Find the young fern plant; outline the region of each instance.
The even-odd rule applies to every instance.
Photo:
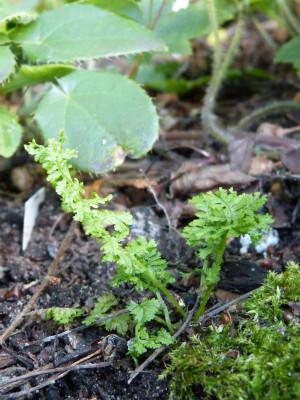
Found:
[[[190,201],[198,211],[196,214],[197,219],[193,220],[183,231],[183,237],[185,237],[189,246],[197,248],[196,254],[203,263],[201,271],[201,289],[205,293],[203,299],[195,316],[195,322],[204,314],[204,310],[207,302],[215,285],[219,279],[219,274],[228,237],[236,237],[247,234],[249,235],[253,244],[257,244],[262,237],[264,231],[270,230],[269,225],[273,222],[273,218],[269,214],[261,215],[256,212],[266,203],[266,196],[259,193],[238,195],[232,188],[228,192],[221,188],[215,193],[210,192],[193,197]]]
[[[62,208],[67,212],[72,212],[75,220],[82,223],[86,234],[99,239],[104,256],[103,261],[115,262],[118,266],[116,274],[112,281],[112,285],[117,287],[122,282],[130,282],[139,290],[149,290],[157,297],[139,305],[132,302],[128,307],[136,323],[135,334],[135,344],[131,346],[130,352],[136,357],[150,348],[158,347],[162,344],[171,344],[173,340],[170,334],[174,332],[167,305],[163,299],[162,294],[166,296],[178,312],[184,317],[185,312],[165,286],[175,280],[167,270],[166,272],[167,262],[161,258],[154,240],[148,241],[143,237],[130,241],[126,246],[123,242],[130,232],[129,226],[132,222],[132,215],[127,212],[115,212],[107,210],[100,211],[98,207],[106,203],[111,199],[112,195],[102,199],[94,192],[91,199],[85,199],[81,196],[85,193],[83,186],[76,178],[72,179],[71,172],[72,168],[68,160],[77,156],[77,151],[63,148],[64,137],[61,131],[59,142],[50,138],[48,146],[38,145],[34,140],[25,147],[29,154],[33,155],[36,161],[40,162],[48,174],[47,179],[62,198]],[[160,321],[165,327],[158,330],[156,335],[149,335],[144,325],[151,320]],[[113,228],[111,233],[105,228],[109,226]],[[159,317],[158,314],[163,314],[164,318]]]

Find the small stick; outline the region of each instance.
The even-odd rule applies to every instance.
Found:
[[[79,332],[108,320],[117,317],[117,316],[130,313],[130,311],[128,310],[121,310],[112,314],[102,317],[93,323],[87,326],[83,325],[75,328],[71,330],[68,330],[56,335],[50,336],[47,337],[41,340],[37,340],[29,343],[27,343],[23,346],[26,347],[37,344],[42,343],[46,343],[56,339],[56,338],[60,338],[74,332]]]
[[[48,374],[53,373],[57,373],[56,375],[51,377],[39,385],[26,390],[20,391],[21,392],[5,395],[1,395],[1,400],[9,400],[16,399],[20,397],[28,395],[33,392],[37,391],[53,383],[57,380],[61,378],[70,372],[75,371],[82,369],[101,368],[107,367],[111,365],[108,361],[94,364],[90,363],[79,365],[72,365],[70,366],[53,368],[45,370],[38,371],[34,371],[24,375],[10,379],[10,380],[5,382],[5,384],[9,384],[24,380],[25,379],[29,379],[36,376]]]
[[[259,288],[257,288],[243,295],[242,295],[235,299],[217,308],[212,311],[205,314],[201,317],[199,319],[197,322],[192,324],[192,326],[195,326],[200,324],[206,319],[218,314],[223,311],[227,309],[231,306],[236,304],[248,298],[253,294],[258,291]]]
[[[144,368],[148,366],[158,355],[164,351],[167,347],[168,346],[164,345],[154,351],[136,370],[132,372],[128,381],[128,384],[130,384]],[[189,312],[187,317],[185,321],[175,334],[171,337],[176,340],[185,330],[187,328],[195,313],[198,308],[200,301],[200,296],[198,296],[194,306],[193,305],[193,309]]]
[[[73,221],[71,224],[69,229],[61,245],[55,258],[51,264],[48,271],[46,276],[37,290],[23,310],[10,325],[0,337],[0,345],[6,340],[13,331],[20,323],[23,317],[28,314],[39,297],[48,284],[50,277],[55,274],[58,264],[65,251],[69,246],[71,242],[72,236],[73,238],[74,229],[77,224],[78,223]]]

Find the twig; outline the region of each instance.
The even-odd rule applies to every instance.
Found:
[[[55,258],[51,264],[48,271],[46,276],[37,290],[23,310],[16,318],[0,337],[0,344],[2,344],[19,324],[25,315],[30,312],[31,309],[45,288],[47,287],[50,277],[55,274],[58,264],[65,251],[69,246],[74,233],[74,229],[77,224],[78,223],[73,221],[70,226],[69,230],[66,235],[61,245]]]
[[[41,343],[45,343],[52,342],[50,341],[57,339],[55,338],[60,338],[67,335],[71,333],[79,332],[91,327],[99,324],[103,322],[121,315],[130,313],[130,311],[128,310],[121,310],[109,315],[102,317],[93,323],[87,326],[83,325],[75,328],[74,329],[65,331],[59,334],[47,337],[41,340],[34,341],[26,344],[25,343],[24,347],[29,347],[27,346],[35,345]]]
[[[10,394],[6,395],[1,395],[1,400],[9,400],[16,399],[20,397],[28,395],[33,392],[41,389],[53,383],[57,380],[61,378],[70,372],[75,371],[82,369],[101,368],[107,367],[111,365],[108,361],[94,364],[89,363],[81,365],[72,365],[70,366],[53,368],[45,370],[37,371],[33,371],[27,374],[21,375],[23,376],[13,378],[5,382],[5,384],[11,384],[26,379],[30,379],[33,377],[48,374],[55,373],[58,375],[53,376],[37,386],[33,387],[28,390],[24,390],[17,393]]]
[[[146,367],[160,354],[168,347],[164,345],[154,351],[136,370],[132,372],[128,381],[128,385],[129,384],[136,378],[139,373],[143,371],[145,367]],[[175,334],[171,337],[176,340],[185,330],[188,326],[190,322],[193,318],[194,314],[198,307],[200,302],[200,296],[198,296],[194,306],[192,310],[189,312],[187,317],[185,321]]]
[[[236,304],[248,298],[253,294],[258,291],[259,288],[257,288],[243,295],[242,295],[235,299],[207,313],[200,317],[197,322],[193,323],[192,326],[195,326],[200,324],[206,319],[218,314],[223,311],[227,309],[231,306]]]
[[[155,192],[153,189],[149,179],[148,178],[143,169],[140,169],[140,171],[143,175],[149,187],[149,189],[151,192],[157,204],[163,211],[165,215],[167,220],[168,226],[169,235],[171,235],[172,231],[172,225],[168,214],[166,209],[160,201],[159,201]]]

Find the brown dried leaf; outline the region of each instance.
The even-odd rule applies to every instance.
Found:
[[[300,174],[300,146],[295,148],[285,151],[282,156],[282,162],[285,167],[293,173],[296,174]]]
[[[230,164],[206,166],[193,169],[192,168],[195,163],[190,161],[183,164],[180,169],[173,174],[173,177],[177,176],[180,172],[185,174],[172,182],[172,189],[175,194],[184,193],[191,193],[205,191],[220,187],[228,187],[237,186],[244,187],[256,179],[240,171],[232,170]]]
[[[248,172],[250,176],[251,175],[267,174],[271,172],[273,168],[277,167],[281,163],[271,161],[265,156],[261,156],[259,157],[255,157],[252,159],[250,167]]]
[[[247,173],[251,165],[252,153],[254,142],[253,138],[244,138],[242,139],[235,140],[229,145],[228,152],[229,150],[230,165],[232,170],[238,170]]]

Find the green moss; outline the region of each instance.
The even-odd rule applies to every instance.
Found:
[[[197,337],[193,338],[191,343],[184,343],[171,354],[171,364],[163,375],[172,374],[171,387],[171,398],[182,399],[196,399],[205,398],[238,400],[243,399],[263,400],[292,399],[299,399],[300,387],[300,326],[295,320],[287,326],[284,322],[282,316],[283,312],[282,308],[290,302],[299,302],[300,270],[299,265],[290,262],[284,274],[269,273],[264,286],[248,300],[243,306],[247,313],[247,318],[241,321],[237,327],[234,336],[230,335],[230,326],[215,329],[202,341]],[[235,350],[236,359],[229,357],[231,350]]]

